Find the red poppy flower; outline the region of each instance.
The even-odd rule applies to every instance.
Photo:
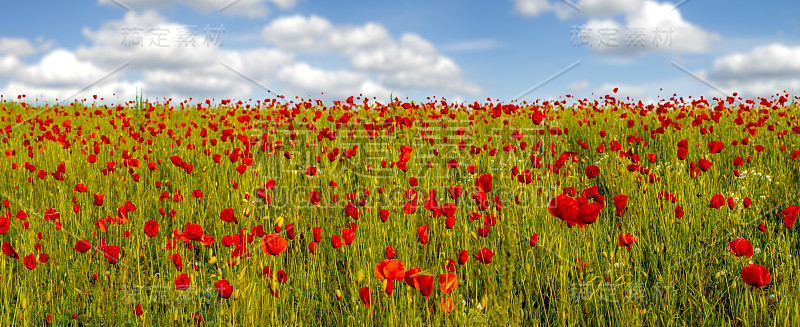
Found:
[[[314,166],[310,166],[306,168],[305,174],[308,176],[316,176],[317,172],[317,168]]]
[[[342,238],[343,239],[345,244],[348,245],[352,244],[355,238],[355,230],[350,228],[345,228],[341,230]]]
[[[404,280],[406,284],[413,288],[418,289],[418,288],[416,284],[416,279],[421,271],[421,269],[416,267],[415,267],[405,271],[404,276]]]
[[[448,187],[448,192],[451,197],[453,200],[457,200],[462,194],[462,189],[461,185],[458,185],[454,186]]]
[[[458,280],[456,275],[451,273],[445,273],[440,275],[439,280],[440,285],[440,289],[443,294],[450,294],[458,285]]]
[[[761,287],[768,285],[770,282],[771,277],[769,271],[766,267],[759,265],[754,264],[750,264],[741,270],[741,277],[744,283],[752,286]]]
[[[413,148],[408,146],[401,146],[400,149],[401,153],[399,157],[400,160],[404,162],[406,162],[410,160],[410,156],[412,151],[413,151]]]
[[[451,259],[453,258],[448,258],[448,259],[443,265],[446,271],[451,272],[455,272],[455,271],[457,268],[455,260]]]
[[[752,204],[752,200],[749,197],[745,197],[743,201],[743,204],[745,208],[750,208],[748,207]]]
[[[192,196],[196,198],[202,198],[203,196],[202,190],[196,189],[192,191]]]
[[[248,167],[246,166],[248,165],[240,164],[235,169],[240,175],[244,173]],[[285,153],[288,154],[288,153],[289,152]]]
[[[784,224],[787,229],[788,229],[792,228],[798,216],[798,213],[800,213],[800,205],[794,205],[787,208],[782,211]]]
[[[738,156],[734,158],[733,162],[733,166],[736,167],[742,166],[744,162],[742,158],[743,157]]]
[[[407,201],[405,205],[404,204],[403,212],[408,215],[410,215],[415,213],[417,207],[415,202],[413,201]]]
[[[0,234],[5,235],[9,230],[11,225],[11,221],[8,215],[4,215],[0,216]]]
[[[313,227],[312,229],[314,242],[315,242],[319,243],[321,239],[321,227]]]
[[[480,177],[476,179],[475,185],[480,192],[485,192],[487,193],[491,191],[492,187],[493,178],[491,175],[485,174],[480,176]]]
[[[290,239],[294,239],[295,235],[295,224],[293,223],[291,223],[286,225],[286,229],[287,237]]]
[[[530,242],[529,242],[531,247],[535,246],[536,245],[538,241],[538,238],[539,234],[537,233],[535,233],[531,235]]]
[[[701,157],[698,161],[698,165],[700,169],[704,172],[707,172],[713,164],[712,162],[706,159],[702,158]]]
[[[568,195],[564,194],[560,194],[552,199],[551,200],[548,205],[548,212],[553,216],[560,219],[565,221],[569,221],[573,220],[577,214],[578,210],[578,201]]]
[[[287,283],[288,279],[288,275],[284,270],[280,270],[276,272],[276,280],[280,283],[284,284]]]
[[[106,259],[109,263],[114,264],[118,262],[119,261],[120,247],[121,246],[104,246],[103,249],[104,255]]]
[[[174,283],[176,291],[177,290],[185,290],[189,289],[191,280],[189,275],[187,274],[189,273],[183,273],[179,275],[175,279]]]
[[[441,307],[443,311],[448,313],[452,311],[454,307],[454,305],[453,301],[451,297],[448,297],[442,302]]]
[[[56,220],[60,219],[60,213],[53,208],[48,208],[44,213],[44,217],[46,221],[49,220]]]
[[[688,152],[688,151],[686,148],[680,147],[677,150],[677,158],[681,160],[685,160],[687,156]]]
[[[631,248],[631,245],[637,241],[635,237],[633,235],[627,234],[622,234],[618,236],[618,242],[619,246],[621,246],[626,247],[629,252]]]
[[[154,220],[148,220],[144,225],[144,233],[150,237],[154,237],[158,234],[159,227],[158,223]]]
[[[6,241],[5,240],[2,246],[2,253],[12,258],[16,259],[20,258],[18,254],[10,243]]]
[[[105,195],[101,194],[96,194],[92,197],[94,198],[93,204],[96,206],[102,206],[102,205],[104,201]]]
[[[758,227],[759,231],[763,232],[761,233],[766,232],[766,226],[764,224],[760,224]]]
[[[590,179],[596,178],[599,175],[600,171],[599,167],[595,165],[589,165],[585,170],[585,175]]]
[[[581,205],[580,205],[574,221],[567,221],[568,225],[572,226],[577,224],[582,229],[585,225],[594,223],[597,219],[604,206],[602,203],[586,203]]]
[[[310,241],[308,248],[309,246],[309,251],[313,254],[317,254],[318,252],[318,243],[313,241],[311,243]]]
[[[230,284],[228,280],[224,280],[215,281],[214,285],[217,291],[218,296],[222,298],[230,298],[233,292],[233,288]]]
[[[185,241],[201,241],[203,235],[203,231],[201,226],[197,224],[193,223],[187,223],[182,233],[181,238]]]
[[[231,208],[226,208],[221,211],[220,216],[219,216],[222,221],[227,222],[233,222],[238,224],[238,220],[235,216],[234,214],[234,210]]]
[[[679,205],[677,205],[674,211],[674,215],[676,219],[679,219],[683,217],[684,215],[684,211],[683,211],[681,206]]]
[[[77,241],[73,249],[77,252],[84,253],[90,250],[91,248],[91,243],[87,240],[81,240]]]
[[[284,251],[288,247],[288,243],[285,238],[277,234],[267,234],[261,244],[261,247],[265,254],[276,255]]]
[[[182,263],[182,258],[180,254],[178,253],[172,253],[170,257],[174,265],[178,271],[182,271],[183,264]]]
[[[491,229],[491,226],[485,225],[483,226],[478,228],[478,233],[477,231],[478,236],[485,237],[487,237]]]
[[[712,141],[708,143],[708,146],[709,152],[713,154],[721,152],[724,148],[725,144],[722,142],[716,141]]]
[[[416,278],[417,282],[418,288],[423,296],[425,296],[426,301],[432,293],[433,290],[434,278],[433,276],[424,275],[420,275]]]
[[[386,287],[385,292],[388,294],[392,294],[395,280],[403,280],[405,276],[405,269],[401,261],[396,259],[386,259],[388,260],[383,260],[377,264],[374,273],[376,278],[381,279],[386,279]]]
[[[479,211],[485,211],[489,206],[488,196],[486,192],[480,191],[476,192],[474,192],[471,196],[474,201],[476,206],[477,206]]]
[[[30,254],[26,256],[25,255],[24,262],[23,260],[25,266],[30,270],[32,270],[36,267],[37,263],[36,257],[34,254]]]
[[[429,239],[427,231],[427,226],[419,226],[416,230],[418,234],[418,238],[420,242],[420,243],[425,244],[429,241]]]
[[[709,205],[707,206],[710,208],[717,209],[724,205],[725,203],[725,198],[720,194],[717,194],[713,195]]]
[[[319,191],[313,190],[310,192],[309,199],[310,203],[313,205],[318,205],[321,201],[321,194]]]
[[[372,302],[372,300],[370,292],[369,287],[363,287],[359,289],[359,296],[361,300],[365,304],[367,308],[371,308]]]
[[[396,255],[395,249],[391,246],[387,246],[385,250],[385,257],[388,259],[393,259]]]
[[[456,221],[456,217],[454,216],[447,216],[445,220],[446,226],[447,229],[451,229],[453,228]]]
[[[492,262],[493,254],[491,250],[485,247],[484,247],[477,251],[475,255],[475,259],[482,263],[487,264],[491,263]]]
[[[434,280],[433,276],[428,275],[420,273],[421,269],[417,268],[413,268],[405,272],[405,282],[410,286],[416,289],[420,290],[421,294],[427,299],[431,294],[433,290],[433,286]]]
[[[212,246],[215,240],[214,237],[213,237],[209,235],[203,235],[201,239],[201,241],[204,245],[208,247]]]
[[[459,167],[457,160],[456,162],[456,159],[450,159],[447,164],[448,168],[454,169]]]
[[[342,242],[340,236],[337,234],[333,234],[331,238],[331,243],[333,247],[337,249],[341,247],[342,246]]]
[[[134,312],[137,316],[141,316],[143,314],[143,310],[141,306],[141,304],[136,304],[135,307]]]
[[[616,209],[615,212],[616,216],[623,216],[627,203],[628,199],[628,196],[624,195],[616,195],[612,197]]]
[[[380,216],[381,221],[386,222],[389,216],[390,216],[390,212],[389,211],[385,209],[381,209],[379,213],[379,218]]]
[[[683,139],[676,143],[678,148],[683,148],[688,149],[688,139]]]
[[[79,183],[75,185],[74,190],[75,191],[80,192],[82,193],[87,191],[88,189],[83,183]]]
[[[743,238],[738,238],[729,242],[728,245],[731,251],[738,256],[745,256],[750,257],[754,254],[754,250],[751,244],[747,239]]]
[[[466,250],[461,250],[458,255],[458,262],[460,265],[464,265],[468,261],[470,257],[468,251]]]

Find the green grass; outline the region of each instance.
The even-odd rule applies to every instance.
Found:
[[[14,246],[21,259],[0,255],[0,325],[42,325],[50,315],[54,325],[115,325],[158,326],[191,324],[197,312],[207,325],[400,326],[444,325],[669,326],[743,326],[788,325],[800,318],[796,227],[787,230],[775,212],[800,203],[798,163],[788,157],[800,147],[800,135],[792,134],[790,125],[800,124],[796,105],[774,109],[752,137],[733,121],[739,113],[745,121],[758,122],[762,114],[727,107],[717,122],[706,120],[693,128],[693,116],[677,119],[678,113],[712,113],[707,109],[689,107],[641,116],[633,106],[619,103],[595,111],[583,106],[554,112],[551,106],[539,106],[554,121],[533,125],[529,106],[493,119],[488,112],[449,106],[455,117],[430,118],[443,108],[407,110],[394,101],[381,117],[377,106],[346,111],[340,106],[298,108],[294,124],[298,145],[291,146],[287,122],[280,107],[251,105],[256,111],[230,105],[179,110],[162,103],[147,111],[139,98],[134,108],[68,106],[37,108],[4,101],[0,126],[13,125],[13,133],[3,136],[0,151],[17,151],[0,162],[3,195],[10,203],[2,210],[12,215],[10,232],[0,237]],[[547,212],[547,202],[568,186],[580,190],[596,185],[607,202],[597,221],[583,228],[568,228]],[[259,248],[259,236],[247,246],[252,255],[228,267],[232,249],[221,245],[223,237],[261,225],[268,235],[277,221],[295,224],[296,236],[282,254],[268,256]],[[406,268],[418,267],[435,277],[433,292],[428,299],[402,281],[395,282],[395,292],[388,296],[373,271],[390,244]],[[234,128],[235,135],[263,135],[285,142],[273,155],[251,148],[254,164],[241,176],[225,151],[246,147],[239,140],[203,145],[203,140],[220,139],[223,130]],[[495,176],[491,196],[501,196],[503,210],[487,209],[500,218],[487,237],[476,236],[482,220],[470,220],[475,179],[483,173]],[[165,249],[173,228],[180,234],[188,222],[200,224],[216,241],[210,248],[193,241],[194,248]],[[364,122],[402,116],[418,118],[413,128],[400,128],[371,140],[364,136]],[[457,202],[456,225],[446,230],[443,217],[433,218],[423,206],[427,189],[435,189],[438,203]],[[448,258],[457,259],[459,250],[469,250],[470,261],[457,267],[458,286],[452,294],[441,294],[438,279]],[[544,177],[527,185],[510,178],[511,167],[531,168],[532,144],[543,141],[542,169],[532,169]],[[79,238],[97,245],[102,237],[107,244],[121,246],[120,262],[110,265],[99,252],[76,253],[72,248]],[[766,266],[773,277],[767,287],[745,286],[739,272],[749,262]],[[661,179],[649,184],[646,176],[625,169],[631,161],[610,150],[611,139],[642,157],[640,164]],[[109,224],[105,233],[95,227],[96,220],[114,215],[127,200],[138,207],[125,224]],[[358,221],[344,215],[345,193],[352,190],[362,199],[364,187],[370,191]],[[415,145],[407,174],[393,167],[379,173],[382,160],[397,161],[400,145]],[[730,253],[726,242],[738,237],[748,238],[760,252],[747,259]],[[329,238],[353,221],[357,225],[355,242],[334,250]],[[271,178],[277,181],[271,205],[254,207],[255,191]],[[402,213],[411,176],[419,178],[417,210],[412,216]],[[350,160],[329,162],[321,149],[350,149],[358,144],[357,154]],[[577,151],[578,162],[569,161],[548,179],[546,168],[564,151]],[[734,209],[707,207],[712,194],[739,197]],[[523,131],[527,149],[509,153],[502,149],[516,130]],[[689,177],[688,164],[707,157],[715,165],[695,179]],[[134,182],[121,156],[124,149],[140,160],[138,182]],[[228,279],[235,289],[231,299],[218,299],[213,284],[220,279]],[[651,137],[640,120],[652,129],[668,117],[682,126]],[[49,261],[27,270],[21,258],[37,253],[49,253]],[[52,173],[61,161],[67,166],[63,181],[35,176],[39,169]],[[308,251],[312,227],[322,226],[322,239],[316,256]],[[615,217],[612,195],[629,195],[625,216]],[[456,150],[457,134],[439,124],[466,127],[466,149]],[[289,274],[285,285],[260,275],[263,266]],[[176,291],[173,282],[181,272],[189,273],[194,290]],[[472,256],[483,246],[495,252],[492,264],[481,264]],[[40,216],[50,207],[61,213],[61,231]],[[676,159],[676,142],[689,139],[689,156],[683,161]],[[144,223],[152,219],[160,224],[159,234],[152,239],[143,233]],[[225,223],[218,218],[221,209],[232,207],[240,223]],[[189,175],[169,161],[174,154],[195,166]],[[629,251],[616,243],[619,234],[633,234],[637,240]],[[757,172],[734,177],[733,157],[752,157],[737,169]],[[727,144],[721,154],[709,154],[705,145],[714,139]],[[373,305],[367,309],[357,293],[361,287],[370,287]],[[602,171],[597,179],[585,179],[584,169],[595,161]],[[458,201],[450,199],[445,188],[459,184],[465,189]],[[419,244],[415,228],[426,224],[431,242]],[[322,203],[316,207],[306,201],[311,188],[322,192]],[[498,148],[496,156],[470,154],[470,147]],[[336,132],[336,140],[317,139],[318,131],[326,127]],[[183,256],[183,271],[177,271],[169,257],[175,251]],[[562,135],[538,134],[554,126],[570,131]],[[98,162],[88,165],[84,151],[91,154],[96,143]],[[19,210],[27,211],[29,228],[14,218]],[[661,190],[677,196],[677,204],[657,197]],[[106,194],[104,205],[92,205],[92,194]],[[452,312],[443,311],[440,304],[450,296],[454,304]],[[63,132],[72,147],[64,148],[54,139]],[[437,142],[433,145],[416,138],[422,130]],[[392,212],[385,224],[377,216],[381,208]],[[302,173],[312,164],[319,169],[316,178]],[[346,113],[354,115],[347,124],[335,124],[336,120]],[[680,203],[686,216],[675,220],[673,210]],[[90,188],[85,194],[72,191],[77,182]],[[116,161],[116,172],[101,173],[110,161]],[[540,234],[537,247],[527,244],[532,233]],[[747,137],[751,144],[732,146],[730,142]],[[459,169],[445,168],[451,158],[458,159]],[[646,153],[658,153],[657,163],[648,163]],[[745,210],[740,201],[749,196],[754,204]],[[16,123],[43,109],[49,109],[27,122]],[[33,174],[22,167],[25,161],[37,166]],[[654,299],[654,287],[670,292]],[[193,189],[203,190],[201,200],[190,196]],[[514,195],[526,195],[523,204],[514,204]],[[641,137],[643,142],[627,143],[628,135]],[[699,128],[712,126],[715,132],[702,135]],[[139,317],[133,309],[138,302],[145,312]],[[238,122],[236,117],[250,115],[251,122]],[[141,298],[125,287],[140,287]],[[477,175],[466,171],[470,164],[477,165]],[[73,213],[73,195],[82,210]],[[339,203],[330,204],[331,194],[339,194]],[[161,159],[154,172],[146,164]],[[71,120],[72,131],[66,132],[63,121]],[[180,189],[184,201],[171,200]],[[576,140],[586,141],[589,149],[581,149]],[[634,128],[626,127],[627,119],[636,119]],[[221,154],[220,164],[212,161],[212,154]],[[765,151],[756,153],[754,144],[764,145]],[[330,179],[339,184],[334,190],[327,187]],[[579,257],[588,265],[576,270]],[[323,111],[320,119],[313,121],[315,110]],[[283,159],[284,150],[293,153],[290,160]],[[555,146],[555,157],[549,155],[551,141]],[[764,234],[756,228],[763,223],[768,228]],[[594,151],[604,141],[605,153]],[[318,130],[310,132],[303,118]],[[177,215],[160,215],[159,208]],[[171,198],[158,200],[164,190]],[[279,299],[269,293],[276,287]],[[151,136],[149,127],[161,132]],[[789,135],[776,136],[784,128]]]

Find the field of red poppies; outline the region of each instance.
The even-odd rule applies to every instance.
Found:
[[[477,325],[640,326],[744,326],[781,325],[800,320],[797,219],[800,208],[800,113],[794,96],[778,94],[771,98],[685,99],[677,96],[654,105],[615,99],[613,94],[597,99],[505,103],[492,101],[457,104],[434,98],[423,103],[353,97],[327,105],[314,99],[218,100],[97,105],[92,98],[70,103],[32,105],[24,95],[0,103],[2,194],[0,296],[0,325],[145,326],[191,325],[232,326],[466,326]]]

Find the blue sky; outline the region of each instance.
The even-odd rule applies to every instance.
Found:
[[[800,7],[796,1],[720,1],[696,0],[669,2],[646,0],[616,0],[396,1],[208,0],[101,0],[77,2],[35,1],[7,3],[0,36],[0,94],[10,98],[22,93],[46,101],[68,97],[87,98],[95,93],[114,102],[132,99],[140,87],[149,98],[200,99],[212,98],[263,99],[279,94],[332,100],[362,94],[385,101],[390,94],[422,101],[427,95],[468,102],[490,98],[508,102],[538,85],[521,100],[552,99],[569,94],[596,99],[618,86],[620,95],[651,103],[672,95],[713,97],[737,92],[747,97],[770,96],[784,90],[796,95],[800,82],[800,21],[795,14]],[[217,39],[203,45],[207,26]],[[131,43],[137,33],[143,44]],[[164,40],[156,42],[158,32],[164,33]]]

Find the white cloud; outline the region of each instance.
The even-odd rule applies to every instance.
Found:
[[[403,34],[399,40],[394,39],[382,25],[375,23],[367,23],[361,26],[335,26],[325,19],[317,16],[292,16],[277,19],[263,29],[263,35],[266,40],[275,44],[280,48],[290,49],[297,52],[340,54],[350,57],[352,68],[361,73],[376,73],[380,82],[390,88],[423,89],[431,89],[470,95],[474,95],[480,92],[479,86],[463,80],[461,69],[453,60],[440,54],[435,46],[430,42],[416,34]]]
[[[587,18],[587,23],[572,30],[572,41],[574,45],[590,47],[592,51],[622,55],[632,55],[653,52],[700,53],[709,51],[712,44],[720,38],[717,34],[705,30],[683,19],[680,11],[671,3],[652,0],[584,0],[573,2],[560,1],[553,4],[543,0],[515,0],[515,9],[523,15],[532,16],[546,10],[552,10],[561,20],[577,16]],[[623,20],[618,20],[615,16],[622,16]]]
[[[83,29],[84,36],[92,42],[92,47],[79,47],[76,51],[80,57],[89,60],[106,67],[113,67],[129,60],[133,68],[142,69],[162,68],[167,69],[181,69],[213,63],[213,56],[220,51],[218,47],[203,45],[204,35],[194,37],[194,47],[189,41],[193,38],[184,37],[186,31],[185,26],[168,22],[165,18],[154,11],[147,11],[142,13],[128,12],[122,20],[106,22],[99,30]]]
[[[263,29],[262,34],[265,40],[273,43],[280,48],[290,50],[302,52],[329,53],[337,53],[352,54],[361,50],[384,46],[392,43],[391,35],[382,25],[371,22],[367,23],[360,27],[348,26],[337,27],[324,18],[314,15],[307,17],[296,15],[275,19]]]
[[[118,80],[120,72],[106,71],[90,62],[78,59],[74,53],[64,49],[55,49],[43,57],[38,63],[27,66],[22,65],[13,73],[13,80],[3,88],[3,93],[13,95],[22,94],[41,95],[45,98],[51,99],[62,98],[75,95],[77,97],[88,97],[93,94],[111,96],[115,93],[119,95],[132,97],[135,92],[135,86],[131,83]],[[81,94],[75,94],[84,88],[88,88]]]
[[[267,92],[259,90],[260,86],[251,82],[248,78],[252,79],[262,85],[267,85],[281,66],[293,62],[294,56],[278,49],[260,48],[248,50],[231,50],[215,45],[217,35],[211,35],[207,43],[204,35],[199,31],[193,42],[187,42],[193,39],[182,37],[184,26],[169,22],[153,10],[140,13],[130,11],[122,20],[109,22],[97,30],[84,29],[84,34],[93,44],[89,47],[79,47],[76,51],[78,56],[107,68],[114,67],[126,62],[130,63],[129,70],[141,73],[143,78],[140,82],[151,95],[158,97],[187,98],[224,97],[245,97],[255,90],[260,94]],[[133,27],[141,27],[141,41],[130,45]],[[150,31],[151,27],[165,32],[164,39],[160,40]],[[247,78],[237,75],[244,74]],[[230,67],[233,71],[222,65]]]
[[[800,46],[792,46],[775,43],[756,47],[747,52],[730,54],[716,59],[709,71],[701,71],[697,74],[708,79],[712,82],[732,92],[738,92],[746,96],[769,96],[784,90],[792,90],[796,93],[800,88],[800,62],[796,59],[800,57]]]
[[[531,17],[539,15],[541,13],[551,10],[553,6],[549,2],[548,0],[515,0],[514,10],[525,16]]]
[[[72,52],[62,49],[56,49],[43,57],[39,63],[26,67],[20,68],[15,74],[14,79],[18,82],[30,85],[37,85],[47,87],[64,87],[88,85],[102,78],[106,73],[90,62],[79,60]]]
[[[277,94],[318,96],[323,91],[326,99],[360,94],[385,98],[392,92],[399,94],[409,90],[430,89],[436,92],[449,92],[453,95],[478,93],[480,88],[463,80],[460,69],[451,59],[441,55],[432,43],[415,34],[407,34],[394,39],[381,24],[369,23],[359,26],[337,26],[322,18],[295,16],[277,19],[264,28],[264,37],[268,36],[276,46],[264,46],[247,49],[233,49],[204,44],[204,35],[198,31],[193,44],[181,34],[185,26],[171,22],[154,10],[128,12],[120,20],[109,21],[96,29],[84,28],[83,33],[88,43],[73,49],[52,49],[36,62],[25,64],[13,55],[0,56],[0,76],[13,77],[1,90],[5,93],[12,92],[39,94],[53,99],[68,96],[87,86],[92,86],[75,97],[91,97],[92,93],[112,99],[111,93],[132,98],[139,87],[148,98],[185,99],[271,97]],[[297,61],[295,55],[302,52],[349,56],[350,67],[331,70]],[[158,41],[156,31],[164,31],[163,39]],[[37,41],[42,49],[53,45]],[[110,74],[116,67],[124,67],[118,72]],[[300,28],[307,28],[301,33],[294,33]]]
[[[279,71],[277,76],[279,81],[285,86],[296,93],[307,92],[299,95],[304,96],[310,95],[312,98],[321,96],[321,93],[331,96],[342,98],[352,95],[362,94],[368,97],[376,97],[380,99],[388,97],[390,93],[386,88],[370,80],[366,74],[347,71],[330,71],[314,68],[305,63],[299,63],[284,67]]]
[[[642,5],[646,0],[586,0],[572,1],[568,0],[551,2],[547,0],[514,0],[514,10],[519,13],[525,16],[532,17],[552,10],[559,18],[566,19],[574,16],[593,17],[599,17],[612,16],[622,14],[632,14],[639,10]]]
[[[564,19],[576,16],[580,16],[592,18],[601,17],[608,17],[625,14],[630,15],[637,13],[648,0],[583,0],[572,3],[574,6],[564,1],[559,1],[552,7],[558,17]]]
[[[9,55],[0,57],[0,79],[10,76],[11,74],[15,72],[17,68],[21,66],[22,64],[16,57]]]
[[[2,37],[0,40],[0,54],[6,54],[18,57],[22,57],[30,55],[36,53],[37,51],[36,47],[32,44],[25,38],[8,38]]]
[[[630,55],[656,51],[691,53],[707,52],[713,42],[719,39],[718,35],[706,31],[684,20],[679,11],[674,9],[673,4],[644,0],[638,11],[626,13],[624,25],[611,18],[601,19],[590,19],[583,27],[582,33],[588,35],[588,44],[594,51],[626,55]]]
[[[569,83],[568,89],[572,92],[580,92],[588,88],[590,86],[589,85],[588,81],[577,81],[570,84]]]
[[[713,64],[709,77],[716,79],[755,78],[796,77],[800,72],[800,46],[791,46],[775,43],[756,47],[746,53],[735,53],[716,59]]]
[[[25,66],[12,57],[0,58],[0,75],[9,73],[8,66],[22,66],[13,71],[13,79],[2,92],[30,92],[46,95],[53,99],[70,95],[100,80],[105,79],[79,95],[85,97],[95,94],[111,98],[112,93],[132,98],[137,88],[142,88],[149,98],[206,98],[215,97],[245,98],[260,87],[247,80],[250,78],[260,83],[267,83],[278,71],[281,66],[293,62],[293,55],[276,49],[260,48],[248,50],[230,50],[215,46],[204,46],[201,39],[194,45],[179,46],[178,24],[171,23],[154,11],[138,12],[130,11],[119,21],[110,21],[97,30],[84,29],[84,34],[91,44],[73,50],[57,49],[48,53],[38,62]],[[149,44],[150,37],[145,34],[141,46],[127,46],[123,44],[124,27],[167,28],[163,47]],[[115,67],[120,67],[128,63],[120,72],[106,77]],[[137,80],[122,81],[127,74],[133,74]],[[234,70],[226,69],[221,62]],[[243,78],[237,72],[248,76]]]
[[[126,6],[132,9],[139,10],[166,8],[172,7],[178,4],[182,4],[191,7],[197,11],[204,12],[220,11],[224,14],[252,17],[268,17],[270,10],[267,3],[271,3],[282,9],[289,9],[295,6],[299,0],[193,0],[99,0],[98,3],[115,6]]]

